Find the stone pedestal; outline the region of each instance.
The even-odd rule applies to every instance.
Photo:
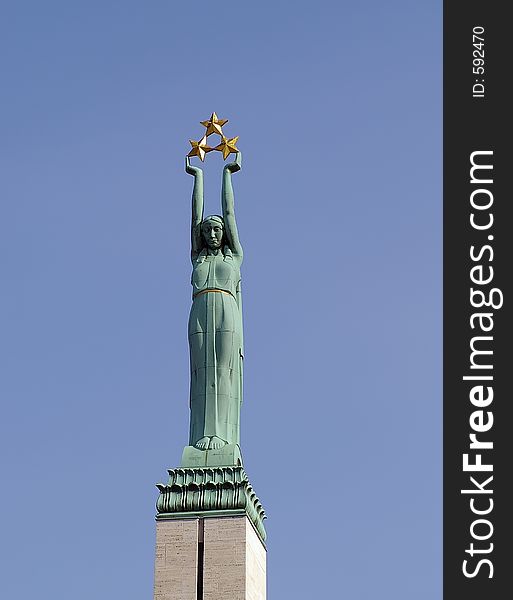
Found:
[[[157,503],[157,531],[154,600],[266,600],[266,557],[265,540],[266,534],[263,524],[265,513],[242,466],[229,466],[206,466],[182,467],[168,470],[169,480],[167,484],[157,484],[160,493]],[[186,451],[184,462],[197,460],[193,451]],[[209,458],[209,463],[220,460],[220,454]]]
[[[165,517],[158,519],[156,551],[154,600],[266,600],[266,551],[262,539],[247,515],[243,513],[238,515],[216,516],[201,515],[186,517]]]

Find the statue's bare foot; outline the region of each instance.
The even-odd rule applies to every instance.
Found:
[[[195,447],[201,450],[206,450],[209,448],[210,438],[211,437],[205,436],[198,441],[196,442]]]
[[[226,446],[226,442],[220,438],[216,436],[213,436],[210,440],[209,449],[217,449],[222,448],[225,444]]]

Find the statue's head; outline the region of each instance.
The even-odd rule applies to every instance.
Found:
[[[218,215],[211,215],[204,219],[201,224],[201,233],[206,245],[213,250],[217,250],[223,246],[224,228],[224,221],[222,217]]]

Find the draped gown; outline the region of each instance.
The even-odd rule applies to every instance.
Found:
[[[240,406],[242,399],[242,325],[240,293],[240,268],[243,256],[233,254],[227,245],[215,252],[208,248],[202,249],[193,259],[192,283],[193,287],[193,301],[190,314],[188,329],[190,352],[190,445],[194,445],[205,436],[216,436],[228,443],[240,444]]]

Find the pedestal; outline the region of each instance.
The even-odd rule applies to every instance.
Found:
[[[154,600],[266,600],[266,551],[263,543],[246,515],[231,516],[182,518],[157,521],[157,531]]]
[[[266,567],[265,530],[263,524],[265,514],[261,504],[253,490],[246,474],[241,466],[199,467],[169,469],[169,484],[157,486],[160,492],[157,502],[157,531],[154,600],[266,600]]]

